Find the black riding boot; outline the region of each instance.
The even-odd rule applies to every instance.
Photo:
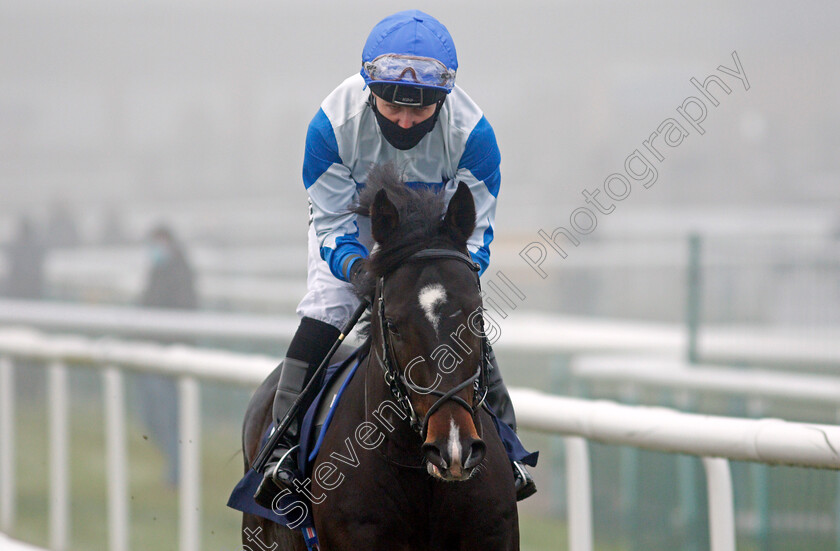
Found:
[[[494,351],[490,348],[489,354],[488,389],[486,401],[498,419],[505,423],[516,433],[517,427],[514,409],[507,389],[503,381],[501,373]]]
[[[276,427],[285,416],[297,399],[312,375],[338,337],[340,331],[331,325],[304,316],[290,345],[281,371],[272,411]],[[309,404],[303,404],[271,455],[263,470],[263,479],[254,496],[257,503],[270,509],[275,496],[285,488],[294,489],[292,485],[297,464],[295,453],[299,441],[301,420]]]
[[[499,420],[506,424],[516,432],[517,428],[514,409],[507,389],[504,383],[494,352],[491,347],[489,354],[488,388],[486,401]],[[515,480],[517,502],[533,495],[537,491],[535,483],[525,466],[519,462],[512,463]]]
[[[294,450],[296,450],[299,439],[300,415],[298,415],[289,425],[280,440],[277,447],[272,450],[263,470],[263,479],[254,496],[257,503],[267,508],[271,508],[274,498],[285,487],[291,488],[296,466]],[[309,363],[287,357],[283,361],[281,373],[273,404],[273,413],[276,427],[297,399],[306,382],[309,369]]]

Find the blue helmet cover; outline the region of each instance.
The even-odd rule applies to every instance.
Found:
[[[362,68],[360,72],[368,86],[373,81],[364,69],[364,64],[386,54],[394,54],[432,58],[439,61],[452,71],[457,71],[458,65],[457,56],[453,40],[445,26],[433,17],[419,10],[407,10],[390,15],[378,23],[370,33],[362,52]]]

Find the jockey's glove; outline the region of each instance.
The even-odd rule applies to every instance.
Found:
[[[361,282],[366,276],[366,271],[363,266],[364,264],[363,260],[360,256],[352,265],[350,269],[349,280],[354,286],[358,286]]]

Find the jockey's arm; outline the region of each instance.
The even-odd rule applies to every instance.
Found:
[[[343,163],[338,152],[338,147],[332,125],[323,110],[319,110],[309,126],[306,139],[303,168],[303,180],[312,204],[312,220],[320,247],[321,256],[327,263],[334,276],[344,281],[348,281],[354,262],[369,255],[369,251],[358,239],[359,232],[355,214],[348,211],[356,195],[356,183],[352,178],[350,169]]]
[[[496,204],[501,182],[500,167],[500,153],[493,130],[486,118],[482,117],[470,134],[460,160],[455,177],[446,183],[446,196],[447,204],[456,190],[459,182],[467,184],[474,198],[476,210],[476,227],[468,242],[468,249],[471,256],[480,266],[480,275],[488,268],[490,255],[489,246],[493,239],[494,233]]]

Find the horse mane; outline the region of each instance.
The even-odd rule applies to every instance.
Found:
[[[390,162],[374,166],[370,172],[366,186],[361,192],[358,201],[350,210],[358,215],[369,216],[371,206],[377,193],[383,189],[387,192],[388,199],[393,203],[399,214],[400,225],[396,233],[387,243],[379,245],[365,262],[365,268],[368,276],[356,282],[356,292],[363,296],[373,296],[376,280],[398,268],[404,260],[416,252],[427,248],[436,247],[455,248],[455,243],[447,232],[443,231],[442,222],[445,211],[444,192],[425,187],[413,187],[406,184],[403,175],[399,173],[395,164]]]

